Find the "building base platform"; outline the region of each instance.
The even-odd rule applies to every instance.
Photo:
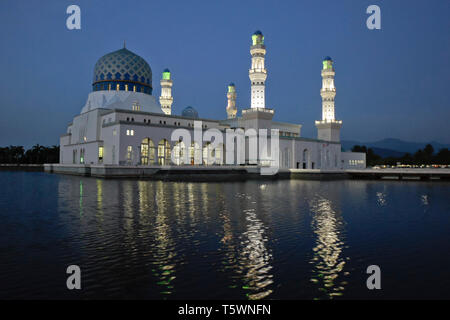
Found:
[[[279,169],[277,173],[270,175],[264,174],[259,166],[249,166],[245,165],[241,166],[124,166],[102,165],[74,165],[52,164],[44,164],[45,172],[95,177],[104,178],[133,178],[159,180],[174,181],[227,181],[260,180],[293,179],[318,180],[326,180],[347,179],[348,175],[342,170],[296,169]]]

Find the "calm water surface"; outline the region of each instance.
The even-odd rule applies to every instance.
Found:
[[[261,181],[212,183],[171,182],[128,180],[107,180],[32,172],[0,172],[0,298],[69,298],[226,299],[337,299],[372,298],[450,298],[450,184],[438,182],[356,181],[307,181],[293,180],[266,182]],[[82,291],[66,290],[66,267],[72,264],[80,265],[82,272]],[[372,264],[380,265],[382,275],[382,289],[374,292],[366,288],[366,267]]]

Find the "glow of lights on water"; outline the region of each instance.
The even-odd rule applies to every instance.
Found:
[[[156,189],[156,194],[155,198],[156,202],[156,219],[154,225],[154,237],[156,244],[156,252],[153,254],[156,260],[155,263],[158,269],[152,269],[152,271],[159,280],[157,284],[165,287],[160,293],[167,295],[172,293],[174,287],[172,281],[176,278],[175,273],[175,264],[174,259],[177,254],[174,249],[175,245],[170,232],[170,228],[167,222],[167,208],[166,197],[164,197],[165,190],[163,183],[158,183]]]
[[[427,206],[428,204],[429,206],[429,199],[428,195],[421,195],[421,200],[422,204]]]
[[[266,288],[273,283],[273,275],[268,272],[273,268],[270,264],[272,257],[265,244],[267,240],[264,234],[264,224],[257,217],[254,209],[248,209],[244,211],[248,225],[247,226],[247,230],[243,235],[244,240],[242,243],[243,247],[240,262],[244,273],[244,278],[247,285],[242,288],[253,291],[254,293],[248,294],[248,298],[252,300],[262,299],[270,295],[274,290]]]
[[[387,202],[386,198],[386,194],[382,192],[377,192],[376,195],[378,204],[381,206],[386,206]]]
[[[315,264],[314,277],[310,280],[314,283],[323,282],[324,288],[318,288],[331,298],[342,295],[343,285],[346,283],[342,281],[340,286],[336,286],[334,283],[343,270],[345,265],[345,260],[341,257],[342,249],[344,244],[340,237],[341,221],[337,218],[337,214],[333,209],[329,199],[321,198],[314,201],[312,205],[313,219],[312,224],[314,233],[317,235],[316,241],[316,245],[313,249],[314,255],[311,263]]]

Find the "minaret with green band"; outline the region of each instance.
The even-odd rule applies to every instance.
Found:
[[[322,62],[323,64],[321,73],[322,79],[322,87],[320,92],[322,99],[322,120],[316,121],[315,123],[318,130],[318,139],[327,141],[340,142],[340,129],[342,125],[342,121],[335,119],[335,102],[336,90],[334,82],[335,72],[333,65],[333,60],[327,56]]]
[[[159,99],[162,110],[165,114],[170,115],[171,115],[171,109],[173,102],[172,91],[172,87],[173,83],[171,79],[171,74],[169,69],[165,69],[162,74],[162,78],[160,82],[161,86],[161,95]]]

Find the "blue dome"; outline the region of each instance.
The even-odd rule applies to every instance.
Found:
[[[254,35],[262,35],[262,32],[259,30],[258,30],[254,32]]]
[[[233,86],[234,88],[235,85],[232,81],[229,85],[229,86]]]
[[[183,110],[181,115],[184,117],[193,119],[197,119],[199,118],[198,113],[193,107],[189,106]]]
[[[125,48],[124,48],[105,55],[100,58],[95,65],[93,79],[93,87],[94,91],[100,90],[114,90],[118,84],[121,91],[126,89],[151,94],[152,88],[152,71],[149,65],[144,59]],[[112,85],[108,89],[107,88],[108,85]]]
[[[327,61],[332,61],[331,57],[327,56],[322,60]]]
[[[171,71],[167,68],[162,71],[164,72],[169,72]]]

